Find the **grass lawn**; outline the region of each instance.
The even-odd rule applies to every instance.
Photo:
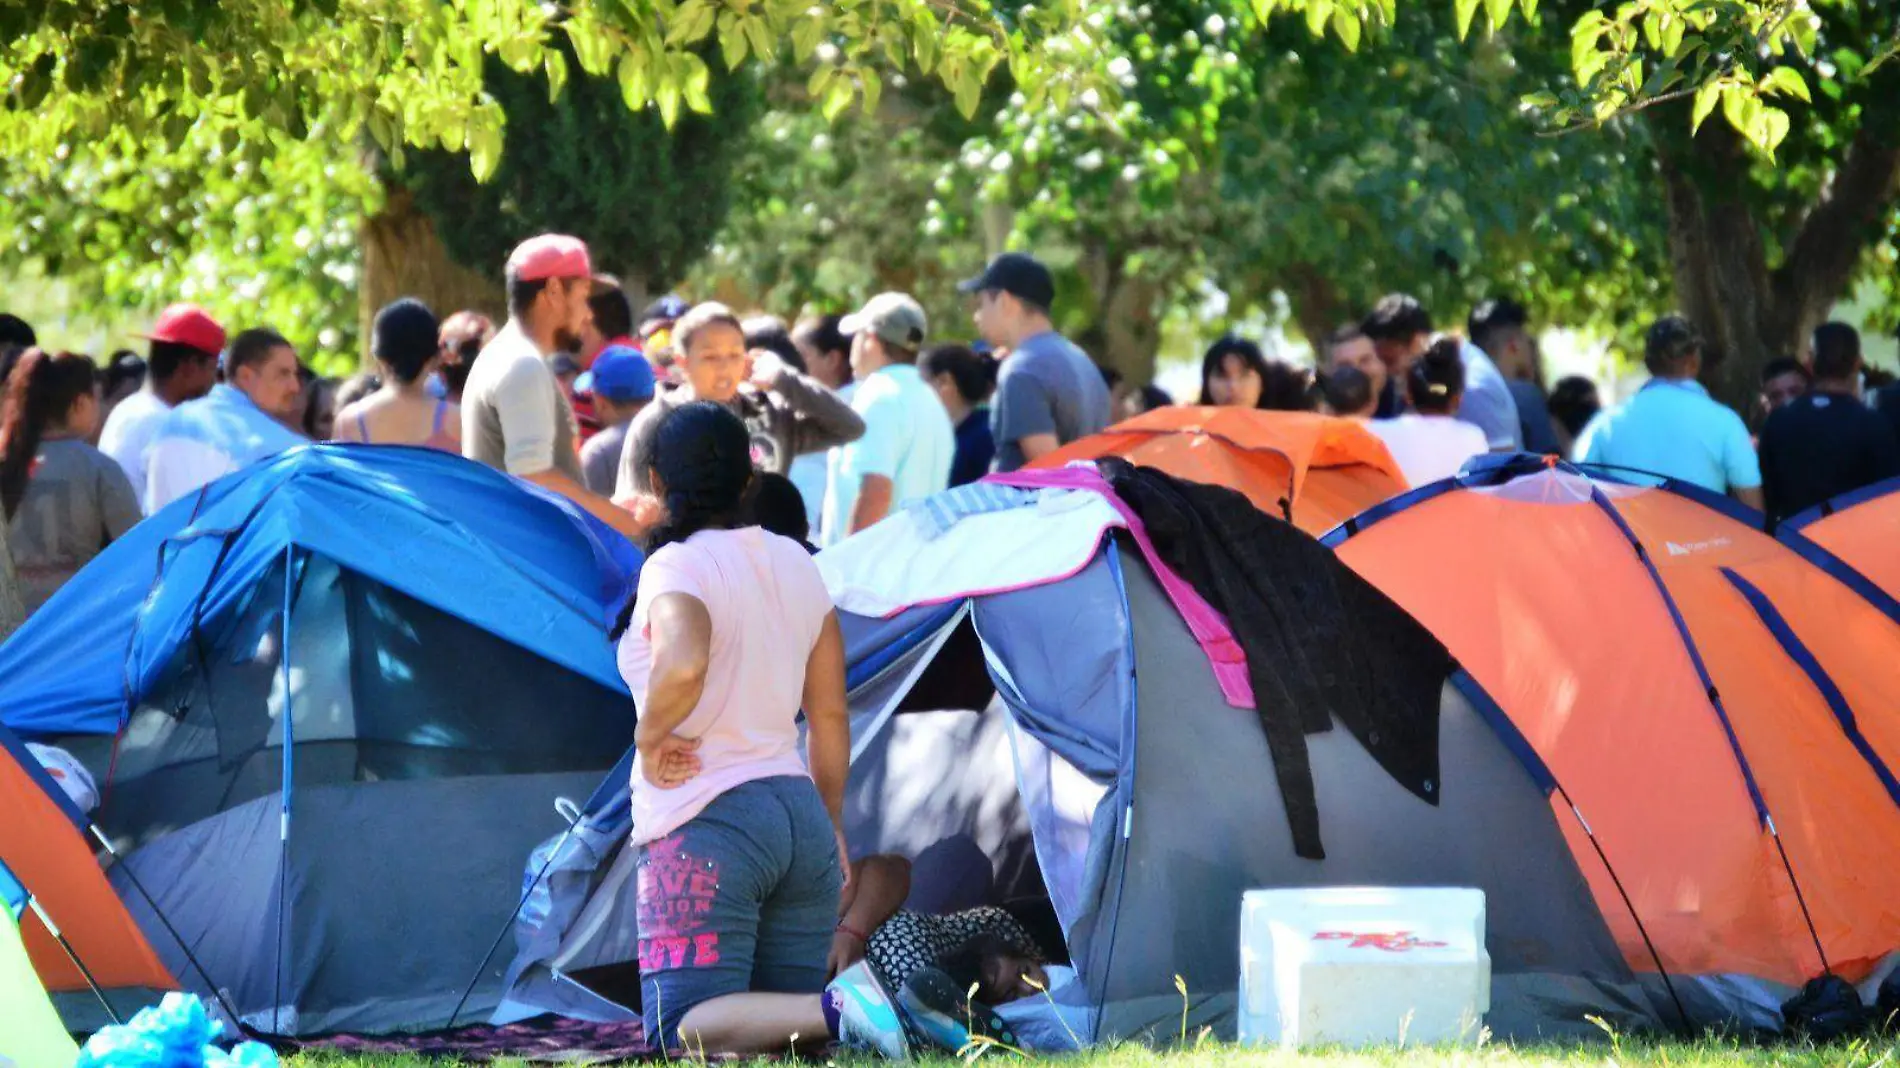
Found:
[[[1331,1068],[1357,1065],[1429,1068],[1543,1068],[1547,1066],[1611,1066],[1654,1065],[1675,1068],[1873,1068],[1900,1067],[1900,1040],[1862,1040],[1823,1047],[1796,1045],[1756,1047],[1715,1040],[1696,1043],[1664,1042],[1605,1042],[1570,1047],[1544,1046],[1518,1048],[1495,1044],[1477,1050],[1389,1049],[1355,1053],[1282,1054],[1211,1045],[1175,1053],[1157,1053],[1142,1049],[1112,1050],[1086,1056],[1048,1058],[1049,1063],[1069,1068]],[[285,1068],[444,1068],[445,1062],[412,1057],[347,1057],[317,1054],[290,1058]],[[945,1058],[914,1062],[932,1068],[959,1068],[961,1061]],[[987,1063],[1014,1059],[993,1052],[978,1059]],[[885,1061],[850,1061],[852,1068],[870,1068]],[[525,1062],[501,1061],[496,1068],[520,1068]]]

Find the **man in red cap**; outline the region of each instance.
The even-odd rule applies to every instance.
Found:
[[[591,262],[584,242],[566,235],[544,234],[526,240],[511,253],[505,271],[510,320],[477,357],[465,385],[461,407],[463,456],[558,492],[632,539],[640,532],[631,514],[586,488],[577,450],[577,427],[573,411],[547,360],[554,352],[578,350],[591,313],[588,302],[593,287]]]
[[[226,340],[226,330],[202,308],[185,302],[168,306],[144,337],[150,341],[147,382],[142,389],[113,408],[101,432],[100,448],[123,467],[134,488],[142,494],[147,484],[147,455],[154,435],[170,410],[184,402],[205,396],[216,382],[217,362]]]

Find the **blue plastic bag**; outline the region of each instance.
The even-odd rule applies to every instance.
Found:
[[[166,995],[159,1005],[141,1010],[128,1024],[108,1026],[92,1036],[80,1052],[75,1068],[280,1068],[278,1058],[271,1048],[254,1042],[240,1043],[227,1053],[214,1044],[223,1026],[211,1016],[202,1000],[192,995],[174,992]]]

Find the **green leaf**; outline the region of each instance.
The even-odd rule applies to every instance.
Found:
[[[1361,25],[1358,16],[1344,8],[1340,8],[1333,13],[1332,20],[1333,29],[1349,52],[1357,52],[1361,39]]]
[[[709,32],[718,13],[710,0],[684,0],[674,11],[672,16],[667,20],[665,42],[668,47],[678,47],[696,42]]]
[[[956,105],[960,113],[966,118],[973,118],[981,98],[982,78],[973,72],[965,72],[953,88]]]
[[[860,71],[861,90],[863,97],[863,112],[868,115],[875,115],[881,98],[882,86],[881,78],[875,70],[867,67]]]
[[[1671,17],[1666,21],[1661,31],[1662,43],[1662,51],[1665,56],[1674,57],[1680,55],[1687,23],[1683,19]]]
[[[1772,159],[1776,149],[1786,137],[1790,128],[1789,115],[1777,108],[1765,106],[1754,114],[1747,135],[1750,141]]]
[[[655,95],[659,108],[663,123],[670,131],[677,122],[681,100],[680,85],[669,79],[660,84]]]
[[[848,79],[838,79],[831,87],[823,100],[821,112],[827,122],[835,122],[850,106],[855,95]]]
[[[832,80],[837,76],[838,72],[836,68],[828,66],[821,66],[813,70],[808,79],[806,87],[806,95],[813,100],[822,99]]]
[[[1328,20],[1335,7],[1335,0],[1305,0],[1305,9],[1307,28],[1313,36],[1318,37],[1323,34]]]
[[[1486,10],[1493,33],[1502,30],[1508,21],[1513,4],[1513,0],[1485,0]]]
[[[764,20],[757,17],[743,17],[741,24],[752,51],[761,60],[771,60],[775,50],[773,46],[770,32]]]
[[[700,114],[710,114],[713,110],[709,95],[710,72],[704,61],[697,54],[687,53],[681,57],[680,64],[685,72],[680,81],[687,106],[693,111]]]
[[[368,128],[377,145],[387,151],[393,148],[397,139],[395,128],[386,114],[379,109],[371,111],[368,116]]]
[[[1480,0],[1455,0],[1454,7],[1458,37],[1461,41],[1467,38],[1471,23],[1480,4]]]
[[[1746,89],[1740,86],[1730,84],[1724,86],[1721,91],[1721,100],[1724,117],[1735,130],[1746,135],[1748,130],[1747,115],[1747,103],[1753,98]]]
[[[544,60],[549,88],[549,101],[553,102],[558,100],[567,82],[569,72],[565,54],[557,49],[548,49]]]
[[[1600,13],[1593,11],[1580,18],[1573,28],[1571,43],[1571,65],[1580,84],[1587,85],[1596,72],[1601,70],[1608,62],[1608,57],[1599,49],[1598,44],[1604,28]],[[1598,16],[1592,21],[1591,15]]]
[[[939,41],[938,34],[926,26],[913,37],[915,60],[921,73],[929,75],[935,71],[939,53]]]
[[[646,107],[651,95],[649,81],[645,65],[640,56],[630,51],[623,53],[617,66],[617,75],[624,102],[629,109],[638,111]]]
[[[1720,83],[1712,81],[1701,86],[1695,94],[1692,112],[1692,134],[1698,131],[1703,122],[1714,109],[1720,97],[1722,87]]]
[[[734,27],[722,28],[720,41],[723,58],[729,70],[736,70],[745,60],[750,43],[744,32]]]
[[[485,183],[495,172],[501,160],[504,141],[501,129],[493,123],[472,121],[467,136],[471,170],[477,181]]]
[[[801,64],[809,59],[822,39],[825,31],[825,22],[820,19],[807,17],[798,20],[792,31],[794,58]]]
[[[1783,66],[1773,69],[1762,81],[1761,90],[1795,97],[1805,102],[1813,102],[1804,77],[1794,67]]]

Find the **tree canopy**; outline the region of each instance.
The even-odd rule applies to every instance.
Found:
[[[671,286],[704,254],[733,199],[728,175],[747,145],[764,99],[752,72],[714,73],[708,80],[709,114],[684,116],[669,130],[653,111],[629,111],[614,81],[583,74],[572,77],[556,98],[540,73],[524,75],[491,61],[486,89],[509,117],[504,150],[494,173],[484,182],[472,175],[467,154],[438,149],[410,152],[392,175],[433,219],[454,221],[437,229],[451,254],[463,266],[498,277],[499,266],[525,233],[543,230],[573,233],[587,240],[601,269],[613,271],[638,288]]]
[[[1697,169],[1750,177],[1744,213],[1767,235],[1759,272],[1768,333],[1783,339],[1816,301],[1775,298],[1772,278],[1821,204],[1841,254],[1824,262],[1822,291],[1893,251],[1891,216],[1863,217],[1889,202],[1880,80],[1896,72],[1894,12],[1848,0],[1630,0],[1609,8],[1579,0],[1048,0],[384,0],[18,1],[0,4],[6,96],[0,114],[14,256],[88,268],[109,296],[147,300],[165,277],[346,346],[356,259],[348,222],[377,211],[383,193],[363,159],[366,145],[400,171],[416,159],[458,203],[532,187],[506,173],[509,122],[528,122],[532,94],[572,95],[580,72],[605,89],[591,100],[646,111],[666,127],[725,105],[715,70],[755,65],[796,82],[779,110],[837,120],[856,104],[872,115],[923,91],[973,125],[960,137],[922,131],[917,150],[947,145],[915,236],[993,245],[1003,233],[1063,247],[1068,281],[1090,292],[1095,316],[1138,326],[1107,349],[1151,354],[1156,332],[1144,312],[1211,277],[1257,307],[1269,291],[1288,292],[1308,327],[1376,285],[1407,285],[1450,300],[1498,286],[1539,290],[1559,314],[1611,320],[1664,299],[1662,250],[1682,275],[1693,188],[1626,197],[1647,175],[1704,186]],[[791,199],[761,188],[757,225]],[[457,163],[499,185],[478,188],[449,173]]]
[[[655,107],[669,125],[685,110],[710,111],[710,73],[701,45],[714,41],[726,66],[785,56],[811,69],[810,96],[831,116],[860,100],[874,109],[890,71],[910,69],[941,80],[970,114],[991,74],[1002,65],[1033,102],[1050,93],[1061,103],[1088,89],[1113,94],[1117,79],[1097,66],[1112,19],[1096,21],[1087,0],[1030,3],[971,0],[516,0],[231,0],[213,5],[187,0],[15,0],[0,6],[0,66],[8,85],[0,132],[19,155],[55,159],[60,145],[88,141],[184,143],[194,124],[215,126],[231,148],[260,139],[354,138],[364,130],[392,155],[407,146],[467,149],[475,175],[486,178],[500,163],[505,110],[485,88],[487,56],[522,73],[542,69],[557,91],[570,74],[570,54],[588,74],[615,77],[630,108]],[[1696,123],[1717,111],[1753,144],[1771,153],[1793,125],[1782,104],[1811,97],[1809,81],[1783,57],[1814,55],[1821,7],[1854,4],[1847,0],[1628,0],[1612,10],[1588,9],[1571,23],[1571,83],[1547,86],[1540,101],[1560,121],[1594,122],[1677,95],[1693,96]],[[1330,33],[1355,50],[1369,27],[1391,26],[1400,16],[1398,0],[1221,0],[1221,21],[1236,30],[1254,30],[1277,15],[1303,20],[1314,35]],[[1492,29],[1545,17],[1538,0],[1448,0],[1462,37],[1483,16]],[[1877,38],[1877,59],[1892,52],[1891,38]],[[1131,3],[1119,5],[1130,16],[1149,17]],[[1407,0],[1408,11],[1443,0]]]

